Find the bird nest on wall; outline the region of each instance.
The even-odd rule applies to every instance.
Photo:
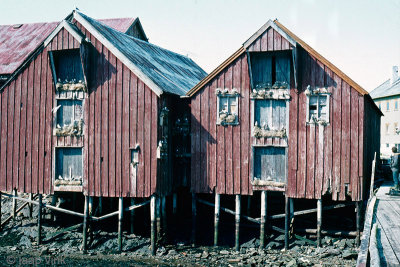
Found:
[[[59,178],[54,181],[54,185],[57,186],[80,186],[82,185],[82,181],[81,177],[77,177],[70,180],[66,179],[63,179],[60,175]]]
[[[268,99],[285,100],[289,100],[290,98],[290,94],[289,90],[285,89],[253,89],[253,90],[250,95],[251,98],[254,99]]]
[[[312,95],[325,94],[330,94],[327,88],[323,87],[321,88],[317,88],[311,89],[311,87],[312,86],[308,85],[305,91],[305,94],[308,96]]]
[[[219,120],[221,125],[226,124],[233,124],[237,122],[237,114],[231,113],[229,113],[225,111],[221,111],[219,114]]]
[[[79,119],[81,120],[76,120],[72,122],[68,125],[64,125],[62,128],[58,123],[54,131],[56,136],[82,136],[83,134],[83,119]]]
[[[59,80],[56,84],[56,91],[60,92],[65,91],[80,91],[87,92],[87,88],[85,83],[81,81],[76,82],[75,80],[62,82]]]
[[[257,122],[256,122],[253,128],[253,136],[257,138],[285,138],[286,136],[286,130],[287,129],[283,128],[279,130],[275,129],[271,129],[266,125],[260,127]]]
[[[240,95],[237,89],[236,88],[230,89],[226,88],[224,89],[218,88],[215,90],[215,94],[218,96],[236,96]]]

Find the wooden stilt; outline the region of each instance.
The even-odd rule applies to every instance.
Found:
[[[76,205],[77,193],[74,193],[73,191],[72,196],[72,202],[73,210],[76,211]]]
[[[320,247],[321,247],[321,234],[322,216],[322,199],[318,199],[317,202],[317,246]]]
[[[246,212],[247,216],[250,216],[251,214],[251,201],[252,197],[251,199],[252,196],[249,195],[247,198],[248,202],[247,200],[247,208]]]
[[[261,208],[260,227],[260,249],[263,249],[265,245],[265,226],[267,214],[267,192],[265,191],[261,191]]]
[[[195,246],[196,240],[196,221],[197,217],[196,202],[196,197],[195,193],[192,193],[192,231],[191,236],[192,246]]]
[[[101,215],[103,211],[103,197],[99,197],[98,202],[98,210],[99,214],[97,215]]]
[[[239,251],[239,244],[240,226],[240,220],[241,204],[240,199],[241,201],[241,197],[240,195],[236,195],[235,198],[235,250],[238,251]]]
[[[156,200],[156,219],[157,237],[157,242],[159,242],[161,238],[161,209],[160,211],[161,205],[161,201],[160,197],[157,197]]]
[[[166,205],[166,198],[164,195],[161,199],[161,207],[162,225],[162,231],[163,235],[167,240],[167,222]]]
[[[220,207],[220,194],[216,193],[215,194],[215,203],[214,220],[214,246],[217,246],[218,244],[219,226]]]
[[[361,221],[361,217],[362,203],[361,201],[357,201],[356,204],[356,233],[357,231],[356,240],[356,246],[359,247],[360,245],[360,239]]]
[[[89,239],[89,243],[90,245],[92,241],[93,243],[93,236],[92,221],[91,219],[93,215],[93,198],[91,195],[88,200],[89,200],[88,207],[88,218],[89,216],[88,223],[88,229]]]
[[[42,211],[42,194],[39,194],[38,203],[39,201],[38,208],[38,223],[37,240],[37,244],[40,245],[42,240],[41,237],[41,227]]]
[[[123,198],[121,197],[119,197],[119,208],[118,225],[118,248],[119,252],[122,252],[122,229],[123,211]]]
[[[13,218],[15,221],[16,217],[17,201],[14,197],[12,203],[13,207],[12,205],[13,209]],[[15,189],[13,189],[13,194],[16,198],[18,196],[17,194],[17,190]]]
[[[132,209],[130,212],[130,233],[133,234],[134,232],[134,221],[135,209]],[[135,205],[135,199],[133,198],[131,198],[131,206]]]
[[[83,229],[83,236],[82,249],[85,254],[87,250],[87,235],[88,223],[89,205],[89,197],[87,196],[85,196],[84,208],[84,212]]]
[[[173,213],[174,217],[176,216],[177,212],[177,193],[174,193],[173,196]]]
[[[0,232],[2,229],[2,219],[1,221],[2,215],[2,201],[1,190],[0,192]]]
[[[150,209],[151,228],[151,251],[152,255],[155,255],[156,253],[156,238],[155,227],[156,209],[156,196],[154,195],[151,196]]]
[[[289,229],[290,205],[289,197],[285,196],[285,250],[288,250],[289,246]]]
[[[290,215],[291,221],[290,221],[292,224],[292,220],[294,217],[294,199],[292,198],[290,198],[290,204],[289,202],[290,206]]]
[[[33,205],[31,202],[28,207],[29,207],[29,217],[32,218],[33,210]],[[31,200],[32,202],[33,198],[33,193],[30,193],[29,196],[29,200]]]

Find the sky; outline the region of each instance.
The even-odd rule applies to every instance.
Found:
[[[370,91],[391,77],[392,66],[400,64],[400,0],[295,0],[246,0],[137,0],[107,0],[62,0],[1,0],[2,12],[0,19],[1,25],[23,23],[61,21],[76,7],[82,12],[91,17],[96,18],[139,17],[149,41],[164,48],[189,56],[207,72],[209,73],[233,53],[255,32],[270,19],[277,19],[284,25],[368,91]]]

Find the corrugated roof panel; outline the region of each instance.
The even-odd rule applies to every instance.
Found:
[[[12,25],[0,25],[0,74],[12,74],[23,62],[56,27],[59,22],[46,22],[44,23],[35,23]],[[99,20],[119,31],[126,32],[130,26],[135,20],[135,18],[120,18],[116,19],[109,19]]]
[[[100,22],[93,19],[79,12],[79,14],[130,61],[145,75],[165,92],[183,96],[203,78],[208,74],[193,61],[187,57],[130,36],[117,31]]]

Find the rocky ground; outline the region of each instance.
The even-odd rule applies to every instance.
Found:
[[[81,228],[60,235],[46,242],[46,238],[66,227],[58,222],[51,221],[49,214],[45,215],[43,230],[44,244],[38,246],[35,241],[37,233],[36,219],[27,218],[30,212],[26,209],[15,221],[11,220],[0,232],[0,266],[28,265],[45,266],[51,265],[62,266],[96,266],[100,265],[113,266],[261,266],[354,266],[356,262],[357,252],[354,246],[354,239],[340,239],[324,237],[322,248],[317,248],[300,240],[293,240],[288,251],[283,250],[283,235],[272,234],[268,240],[266,248],[262,250],[258,249],[259,243],[258,238],[253,238],[242,244],[239,253],[226,246],[216,248],[209,246],[203,246],[191,247],[188,241],[173,241],[173,245],[168,243],[158,246],[157,256],[151,256],[149,248],[150,242],[149,237],[124,233],[123,250],[121,254],[117,253],[117,233],[112,231],[105,231],[101,229],[95,229],[87,254],[83,254],[80,249],[82,239]],[[11,209],[11,202],[7,199],[2,199],[3,222]],[[33,212],[34,216],[38,212],[34,208]]]

